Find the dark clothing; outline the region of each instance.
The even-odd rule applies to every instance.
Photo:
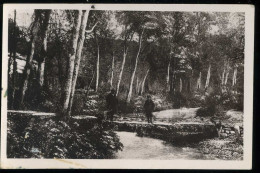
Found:
[[[145,114],[147,118],[149,124],[151,122],[152,124],[152,120],[153,114],[152,113],[154,110],[155,105],[154,104],[152,100],[146,100],[145,105],[144,103],[144,108]]]
[[[118,100],[115,95],[114,95],[111,93],[109,93],[106,98],[108,113],[109,114],[107,114],[110,120],[113,121],[113,115],[117,113],[118,101]]]

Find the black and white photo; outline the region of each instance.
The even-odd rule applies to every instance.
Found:
[[[193,168],[202,169],[250,169],[252,156],[253,48],[254,7],[249,5],[169,5],[105,4],[45,4],[39,5],[5,4],[3,22],[2,89],[1,166],[8,168],[82,168],[157,168],[166,169],[173,168],[189,169]],[[26,159],[30,159],[36,164],[28,166]]]

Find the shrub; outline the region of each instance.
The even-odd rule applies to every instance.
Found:
[[[79,128],[79,124],[75,121],[71,121],[67,122],[60,120],[42,120],[36,123],[34,122],[29,123],[28,125],[22,132],[18,133],[13,128],[15,123],[8,119],[8,148],[7,153],[9,158],[41,158],[39,157],[48,158],[62,158],[85,159],[102,159],[113,158],[113,154],[119,150],[123,147],[119,140],[119,138],[110,126],[102,124],[87,124],[83,127]]]
[[[216,93],[212,93],[210,94],[205,96],[205,101],[202,105],[202,107],[197,110],[196,115],[196,116],[203,117],[211,117],[215,115],[220,115],[222,112],[222,107],[218,105],[220,105],[220,96],[215,94]]]

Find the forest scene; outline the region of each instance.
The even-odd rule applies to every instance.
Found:
[[[59,158],[92,159],[200,159],[243,160],[243,113],[244,101],[245,13],[217,12],[136,11],[67,10],[36,10],[17,10],[9,11],[8,26],[8,57],[2,57],[8,59],[8,119],[7,158]]]

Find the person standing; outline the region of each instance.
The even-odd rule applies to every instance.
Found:
[[[148,123],[153,123],[152,121],[153,115],[152,113],[154,110],[155,105],[153,101],[152,100],[150,95],[148,95],[144,105],[144,109],[146,117],[147,117]]]
[[[107,95],[106,99],[108,112],[107,113],[108,117],[110,121],[113,121],[114,114],[118,113],[117,112],[118,106],[118,100],[115,93],[116,93],[114,89],[112,89],[110,93]]]

